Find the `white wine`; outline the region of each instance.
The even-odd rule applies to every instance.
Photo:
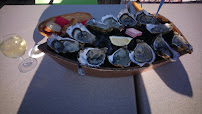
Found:
[[[21,37],[17,35],[16,35],[9,37],[3,40],[0,44],[0,50],[3,54],[9,58],[17,58],[23,56],[25,53],[27,48],[26,41]]]

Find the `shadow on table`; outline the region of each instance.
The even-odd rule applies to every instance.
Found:
[[[183,66],[183,65],[179,59],[178,61],[171,63],[169,63],[158,68],[154,69],[159,76],[164,82],[167,86],[176,92],[180,94],[188,96],[188,97],[192,97],[193,95],[193,93],[189,78],[189,77],[184,67]]]
[[[178,93],[186,96],[191,97],[193,96],[193,93],[189,78],[188,79],[188,75],[182,64],[180,60],[178,60],[178,61],[170,63],[164,65],[154,69],[159,76],[162,80],[169,88]],[[136,93],[137,98],[136,98],[138,110],[138,113],[143,114],[151,113],[150,105],[147,93],[145,86],[145,84],[141,74],[140,75],[134,76],[134,78],[136,89]],[[159,88],[154,88],[157,89]]]
[[[64,114],[68,113],[77,114],[99,113],[103,113],[118,114],[116,113],[136,114],[136,105],[134,88],[133,77],[108,78],[103,78],[87,76],[81,76],[77,73],[67,69],[58,64],[49,57],[45,55],[28,88],[21,104],[18,111],[18,114]]]
[[[110,78],[106,78],[90,77],[89,76],[83,77],[74,72],[67,69],[58,64],[49,57],[50,56],[45,55],[36,72],[33,77],[20,106],[18,112],[20,114],[35,113],[33,114],[42,113],[90,113],[131,113],[136,114],[136,105],[134,88],[133,77]],[[47,19],[54,16],[70,13],[82,11],[89,11],[92,15],[96,15],[98,19],[102,17],[101,16],[106,14],[106,12],[103,12],[102,7],[91,6],[99,11],[93,11],[89,7],[81,6],[77,9],[72,9],[73,6],[54,5],[48,7],[43,13],[39,19],[38,24]],[[33,37],[35,44],[39,43],[44,37],[38,31],[37,25],[34,32]],[[112,6],[112,10],[107,11],[109,14],[113,13],[116,6]],[[120,11],[123,7],[118,7]],[[104,7],[108,10],[110,7]],[[67,6],[68,8],[63,8]],[[65,11],[64,9],[69,9]]]

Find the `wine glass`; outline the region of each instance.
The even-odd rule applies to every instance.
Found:
[[[15,34],[11,34],[4,36],[6,37],[1,38],[0,45],[0,50],[6,57],[11,58],[21,58],[22,62],[19,64],[18,68],[20,72],[25,73],[31,71],[37,64],[37,60],[33,58],[29,58],[23,59],[23,57],[22,57],[25,53],[27,49],[27,45],[25,40],[20,36],[19,35],[14,33]]]
[[[37,44],[35,45],[29,50],[28,55],[32,58],[37,58],[41,57],[45,55],[45,53],[40,51],[38,48],[39,45]]]

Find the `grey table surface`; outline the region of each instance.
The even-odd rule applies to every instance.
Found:
[[[133,113],[155,113],[159,114],[166,113],[202,113],[202,95],[201,87],[202,75],[201,56],[202,52],[200,51],[201,47],[202,25],[201,21],[202,15],[202,4],[165,4],[161,9],[159,13],[171,20],[178,27],[188,40],[194,46],[194,52],[190,55],[188,54],[182,57],[176,62],[167,64],[153,70],[145,72],[140,75],[135,76],[135,84],[133,76],[118,78],[101,78],[86,76],[79,76],[78,74],[67,69],[58,64],[47,55],[38,59],[38,66],[32,71],[25,74],[19,72],[17,68],[20,61],[19,59],[9,59],[0,54],[0,64],[0,112],[8,114],[12,113],[122,113],[126,114]],[[46,5],[30,6],[11,6],[5,5],[0,11],[0,35],[2,36],[14,32],[20,34],[27,42],[29,50],[35,43],[42,43],[47,40],[39,34],[36,28],[37,24],[50,17],[58,15],[81,11],[91,13],[96,19],[100,20],[103,15],[110,14],[116,15],[126,5],[72,5],[60,6],[56,5],[50,6]],[[155,13],[158,8],[158,4],[142,4],[144,9],[151,13]],[[27,52],[24,57],[28,57]]]
[[[36,68],[30,72],[26,73],[20,73],[18,70],[18,64],[20,63],[20,59],[9,59],[0,54],[0,103],[0,113],[4,114],[25,113],[25,114],[32,113],[34,114],[39,113],[74,113],[72,114],[82,113],[136,113],[136,100],[133,76],[120,78],[101,78],[86,76],[79,76],[77,73],[67,69],[57,63],[47,55],[41,58],[38,58],[38,64]],[[101,19],[101,17],[107,14],[117,14],[125,6],[114,5],[108,6],[110,5],[69,5],[65,6],[55,5],[51,6],[47,5],[27,5],[13,6],[5,5],[0,11],[0,35],[3,36],[12,33],[17,33],[25,39],[28,45],[28,51],[36,43],[43,43],[47,39],[40,35],[37,29],[37,24],[50,17],[65,14],[76,12],[88,12],[93,15],[97,19]],[[25,58],[29,57],[27,51],[24,57]]]

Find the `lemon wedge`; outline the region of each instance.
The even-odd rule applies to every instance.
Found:
[[[112,44],[116,46],[123,46],[128,45],[133,38],[129,37],[119,36],[109,36],[109,38]]]

